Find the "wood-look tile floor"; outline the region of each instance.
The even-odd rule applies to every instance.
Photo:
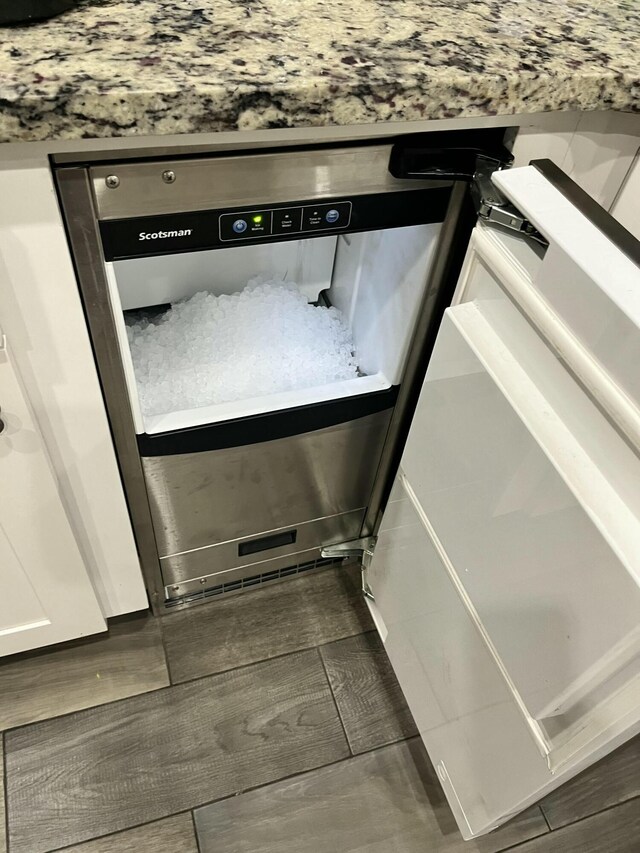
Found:
[[[0,762],[0,853],[289,853],[493,853],[515,849],[524,853],[632,853],[640,851],[640,738],[629,743],[497,831],[472,842],[463,842],[357,588],[357,569],[331,569],[156,620],[146,615],[116,621],[106,636],[0,661]]]

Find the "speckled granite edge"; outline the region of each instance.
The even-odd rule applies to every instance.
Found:
[[[41,25],[4,30],[0,53],[0,141],[96,138],[373,123],[579,110],[615,110],[640,112],[640,3],[630,0],[583,3],[572,0],[534,0],[506,2],[461,0],[299,0],[201,0],[196,9],[190,0],[82,0],[79,8]]]

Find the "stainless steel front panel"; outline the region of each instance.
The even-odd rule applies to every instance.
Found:
[[[125,489],[139,556],[152,606],[156,612],[160,611],[163,594],[158,555],[143,473],[138,451],[135,431],[110,301],[96,213],[93,205],[88,173],[84,168],[64,169],[57,177],[60,195],[64,210],[71,248],[105,400],[119,466]]]
[[[389,410],[323,429],[276,440],[213,451],[143,458],[143,466],[159,553],[162,557],[354,510],[367,505],[391,415]]]
[[[297,538],[295,543],[241,557],[239,555],[239,547],[244,540],[235,540],[163,558],[160,562],[164,582],[171,597],[178,597],[200,586],[206,588],[216,584],[227,583],[238,578],[259,574],[277,568],[309,561],[320,556],[320,547],[352,539],[358,536],[364,516],[364,508],[355,511],[286,527],[284,531],[296,527]],[[280,531],[260,531],[256,535],[261,537]]]
[[[58,171],[57,181],[96,359],[141,560],[154,609],[163,612],[163,582],[156,539],[163,557],[275,528],[368,507],[363,529],[374,527],[367,519],[377,519],[384,501],[384,486],[391,476],[402,437],[397,427],[390,433],[388,413],[330,430],[327,442],[320,433],[271,443],[274,451],[261,444],[233,451],[148,459],[141,466],[108,294],[98,220],[308,199],[428,188],[428,182],[394,179],[387,170],[391,145],[379,144],[325,149],[215,156],[159,162],[128,161],[106,166],[64,168]],[[431,322],[433,295],[442,288],[442,275],[431,273],[425,300],[426,313]],[[114,172],[120,181],[116,190],[106,188],[105,178]],[[411,400],[400,407],[403,422],[410,418]],[[162,172],[173,169],[176,182],[164,183]],[[445,255],[448,244],[440,238],[438,258]],[[424,350],[415,339],[408,363],[413,364],[415,349]],[[451,207],[447,221],[461,215]],[[372,485],[377,467],[381,474],[373,490]],[[403,385],[415,385],[415,371],[408,371],[412,381]],[[385,436],[388,444],[379,466]]]
[[[346,196],[446,186],[443,182],[397,179],[391,175],[388,168],[391,145],[370,146],[229,156],[201,159],[154,162],[143,162],[91,167],[90,173],[99,219],[104,220],[232,207],[270,205],[290,201]],[[118,180],[117,188],[109,188],[105,179],[115,175]],[[173,172],[176,179],[167,184],[162,178],[165,171]]]
[[[170,607],[179,606],[191,606],[213,600],[222,595],[226,597],[286,582],[303,574],[323,572],[332,565],[340,564],[341,568],[346,568],[349,563],[354,564],[356,560],[332,561],[322,558],[320,549],[316,548],[290,556],[275,558],[258,565],[255,569],[256,573],[248,575],[246,569],[232,570],[219,579],[225,583],[216,582],[215,578],[201,578],[166,587],[165,595]]]

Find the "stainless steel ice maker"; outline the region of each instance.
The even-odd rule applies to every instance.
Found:
[[[114,164],[65,164],[56,169],[57,183],[139,552],[154,609],[158,612],[312,566],[320,559],[322,547],[372,534],[386,499],[440,319],[462,258],[455,248],[467,239],[473,219],[464,183],[437,174],[433,180],[394,177],[389,168],[392,142],[317,148],[221,151],[158,161],[135,154]],[[215,406],[149,418],[140,410],[123,312],[162,305],[198,291],[216,269],[218,286],[235,288],[259,264],[285,277],[293,272],[305,296],[339,308],[351,327],[361,370],[358,378],[288,396],[259,399],[218,411]],[[260,211],[260,229],[230,228],[228,223],[251,222],[254,211]],[[485,132],[494,146],[502,131]],[[295,230],[279,226],[283,219],[295,223]],[[169,169],[176,178],[169,183],[162,177]]]

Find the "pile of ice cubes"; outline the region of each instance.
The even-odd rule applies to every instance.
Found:
[[[353,378],[359,374],[350,331],[339,309],[310,305],[294,283],[272,280],[263,281],[254,279],[239,293],[218,296],[203,291],[175,304],[157,319],[128,323],[127,330],[143,415],[152,415],[311,387]]]

